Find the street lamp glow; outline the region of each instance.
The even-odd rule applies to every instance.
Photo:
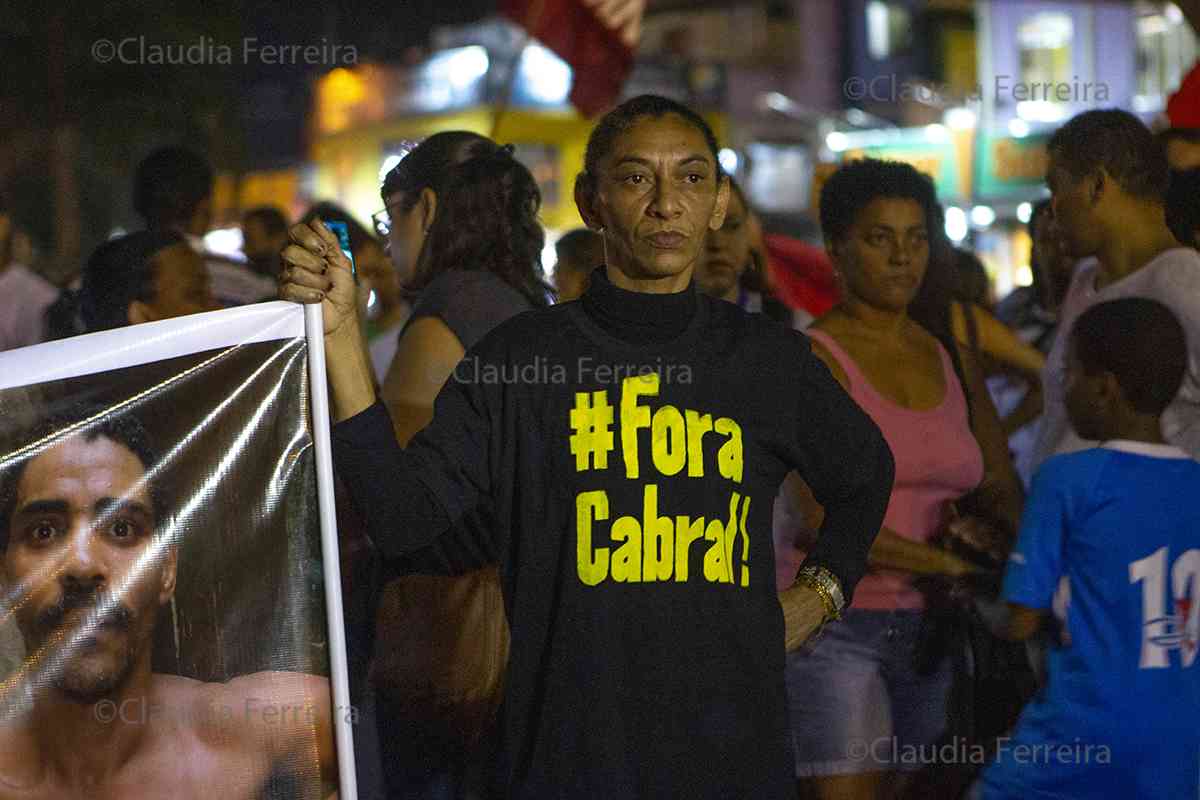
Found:
[[[945,233],[953,242],[960,242],[965,239],[968,232],[968,227],[966,213],[960,208],[955,206],[951,206],[946,209],[945,216]]]
[[[985,228],[991,225],[995,220],[996,215],[994,211],[990,206],[984,205],[976,205],[971,210],[971,223],[978,227]]]
[[[558,237],[553,237],[547,236],[546,241],[540,255],[541,266],[544,276],[550,280],[557,263],[557,252],[555,247],[555,243]]]
[[[957,107],[947,111],[945,115],[945,122],[951,129],[958,130],[967,130],[975,127],[977,120],[976,114],[971,109],[963,107]]]
[[[834,152],[843,152],[849,145],[849,139],[845,134],[837,131],[833,131],[826,136],[826,144],[829,149]]]
[[[489,59],[486,49],[481,46],[475,45],[462,48],[450,55],[446,66],[447,76],[450,83],[454,88],[460,91],[470,86],[477,80],[485,76],[489,68]]]
[[[242,251],[243,243],[243,234],[241,228],[233,227],[209,231],[203,237],[204,246],[208,252],[216,254],[240,261],[246,260]]]
[[[1018,101],[1017,106],[1017,114],[1022,120],[1052,123],[1061,121],[1067,114],[1067,107],[1059,103],[1041,100],[1034,101]]]
[[[1016,212],[1018,220],[1022,223],[1027,223],[1030,221],[1032,214],[1032,204],[1028,202],[1023,202],[1018,205]]]
[[[521,72],[531,95],[540,102],[553,103],[566,103],[571,86],[572,74],[569,65],[545,47],[538,45],[529,45],[524,51],[521,62]]]
[[[732,175],[738,170],[739,160],[737,153],[733,150],[729,148],[722,148],[718,154],[718,160],[723,171],[727,174]]]
[[[391,170],[400,163],[403,157],[398,154],[392,154],[385,158],[379,170],[379,182],[383,183],[386,177]]]
[[[764,101],[767,107],[778,112],[785,113],[789,111],[794,107],[794,103],[786,96],[778,92],[773,91],[765,94]]]

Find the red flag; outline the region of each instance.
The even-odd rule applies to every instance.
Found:
[[[1172,128],[1187,128],[1191,129],[1200,128],[1200,61],[1184,76],[1179,89],[1169,97],[1166,110]]]
[[[824,249],[787,236],[768,234],[765,239],[771,276],[777,296],[790,307],[802,309],[819,318],[840,300],[840,292],[832,263]]]
[[[633,64],[633,49],[637,43],[645,0],[501,0],[500,10],[572,67],[573,83],[570,95],[570,102],[586,116],[596,116],[615,103]]]

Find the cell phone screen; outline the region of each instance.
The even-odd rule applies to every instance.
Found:
[[[349,261],[351,265],[352,274],[356,283],[358,282],[356,264],[351,250],[348,229],[345,223],[338,221],[330,221],[322,220],[325,225],[338,239],[340,247],[343,252]]]

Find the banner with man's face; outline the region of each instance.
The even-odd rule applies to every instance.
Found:
[[[323,566],[303,311],[293,304],[270,303],[115,330],[0,354],[0,798],[19,797],[328,798],[337,786],[334,722],[324,583],[338,578],[337,564]]]

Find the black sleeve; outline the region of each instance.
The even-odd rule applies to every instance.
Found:
[[[840,579],[847,606],[858,582],[867,569],[868,553],[882,525],[893,486],[894,464],[892,453],[876,424],[841,387],[824,363],[806,347],[800,372],[799,407],[793,446],[795,459],[792,465],[809,486],[815,498],[826,509],[816,546],[811,550],[805,563],[823,566]]]
[[[489,493],[488,454],[489,428],[483,386],[459,382],[452,375],[435,400],[433,420],[403,448],[398,445],[389,413],[381,402],[332,427],[333,462],[376,547],[387,557],[396,558],[430,544],[447,531]]]

